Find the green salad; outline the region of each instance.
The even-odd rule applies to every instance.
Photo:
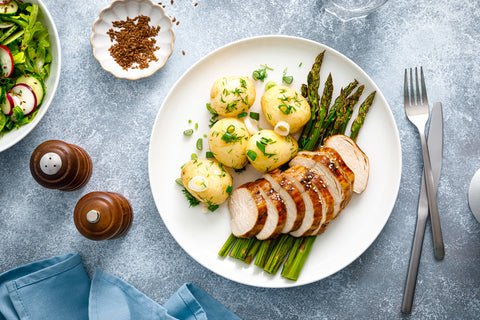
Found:
[[[14,0],[1,0],[0,5],[0,122],[0,136],[33,120],[42,104],[45,93],[45,80],[49,75],[49,70],[52,59],[49,49],[50,45],[48,31],[38,19],[39,9],[38,5]]]

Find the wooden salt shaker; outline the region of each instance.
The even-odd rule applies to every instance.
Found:
[[[90,157],[85,150],[77,146],[58,140],[50,140],[44,142],[37,147],[32,154],[30,160],[30,170],[33,177],[39,184],[47,188],[65,191],[73,191],[81,188],[89,181],[92,171],[92,162]]]
[[[109,240],[118,238],[122,236],[127,232],[133,221],[133,210],[128,200],[118,193],[97,191],[86,194],[79,200],[74,210],[74,221],[77,228],[80,233],[87,238],[93,240]]]

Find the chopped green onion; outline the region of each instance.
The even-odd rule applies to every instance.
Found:
[[[232,186],[228,186],[226,189],[226,193],[230,195],[231,194],[233,190]]]
[[[208,151],[206,153],[206,158],[214,158],[214,154],[212,152]]]
[[[198,130],[198,123],[195,123],[195,130]]]
[[[247,112],[243,112],[241,113],[236,117],[238,118],[242,118],[247,116],[249,114]]]
[[[253,150],[248,150],[247,153],[246,153],[249,158],[253,161],[255,161],[255,160],[257,157],[256,151],[255,153]]]
[[[217,115],[217,114],[213,108],[212,108],[210,103],[206,103],[206,107],[209,112],[213,115]]]
[[[258,121],[260,116],[259,113],[255,112],[250,112],[250,118],[251,118]]]
[[[199,138],[196,143],[196,147],[198,150],[202,150],[203,148],[203,139],[201,138]]]
[[[175,181],[178,185],[183,186],[184,186],[181,178],[177,178]]]
[[[193,153],[191,155],[191,160],[195,160],[199,158],[198,157],[197,154]]]
[[[191,136],[194,132],[194,130],[192,129],[187,129],[189,130],[186,130],[182,133],[186,136]]]
[[[257,70],[253,71],[252,76],[254,80],[257,80],[264,81],[267,76],[268,76],[267,71],[268,70],[274,70],[266,65],[261,65],[262,68],[261,68]]]
[[[276,84],[274,81],[268,81],[265,85],[265,90],[268,90],[273,87],[277,85]]]
[[[293,81],[293,76],[283,76],[282,81],[288,84],[291,84]]]
[[[297,66],[300,67],[301,67],[303,63],[304,62],[299,62],[301,63]]]

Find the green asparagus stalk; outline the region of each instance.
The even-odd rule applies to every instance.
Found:
[[[316,115],[318,107],[319,99],[318,91],[320,83],[320,71],[325,51],[323,51],[317,56],[307,77],[307,88],[306,92],[308,101],[310,105],[311,111],[311,115],[309,120],[304,127],[301,134],[299,141],[300,146],[304,145],[315,120]],[[304,90],[302,86],[302,91]]]
[[[347,98],[347,103],[346,116],[344,122],[339,124],[339,127],[341,124],[341,128],[337,130],[336,134],[344,134],[349,121],[350,121],[353,111],[354,107],[358,102],[364,90],[365,85],[361,85],[351,96]]]
[[[230,256],[241,260],[245,259],[249,249],[253,244],[253,242],[257,239],[253,238],[242,238],[240,239],[239,239],[230,253]]]
[[[283,262],[288,253],[292,248],[295,242],[295,238],[287,234],[282,234],[279,238],[278,244],[274,248],[270,254],[264,268],[264,270],[272,274],[276,274],[278,269]]]
[[[307,142],[302,149],[305,150],[311,151],[317,148],[317,142],[322,133],[323,123],[328,110],[329,105],[330,105],[333,93],[333,81],[330,73],[325,83],[324,89],[318,112],[315,123],[308,137]]]
[[[250,264],[253,260],[253,259],[256,255],[263,241],[256,239],[253,244],[248,251],[248,252],[244,260],[243,261],[248,264]]]
[[[296,238],[293,246],[289,253],[289,254],[284,264],[283,268],[284,269],[282,270],[289,269],[291,264],[292,264],[297,253],[302,243],[304,238]]]
[[[271,239],[263,240],[258,251],[254,264],[255,265],[259,267],[264,268],[265,265],[269,255],[276,242],[278,238],[276,239]]]
[[[310,251],[316,239],[316,236],[310,236],[302,239],[302,243],[293,259],[293,261],[286,266],[289,268],[284,267],[282,270],[281,275],[286,278],[293,280],[297,280]]]
[[[220,250],[218,254],[219,256],[226,257],[235,244],[238,239],[238,238],[231,234]]]
[[[353,122],[351,127],[351,131],[350,138],[355,141],[357,139],[359,131],[363,125],[366,116],[373,102],[376,92],[377,91],[374,91],[366,98],[364,102],[360,105],[357,117]]]

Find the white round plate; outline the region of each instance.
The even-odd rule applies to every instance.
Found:
[[[306,39],[284,36],[262,36],[243,40],[229,44],[209,54],[189,69],[178,81],[167,96],[158,114],[152,130],[149,151],[149,174],[151,189],[158,210],[169,231],[186,252],[198,262],[215,273],[237,282],[258,287],[291,287],[307,284],[324,278],[344,268],[361,255],[373,242],[386,224],[397,197],[401,174],[401,147],[397,128],[387,102],[377,86],[356,64],[338,52],[326,46]],[[217,78],[232,75],[250,75],[263,64],[275,70],[269,72],[265,82],[273,80],[280,84],[285,67],[287,75],[295,77],[291,87],[297,89],[305,82],[315,58],[322,50],[326,50],[321,71],[321,90],[329,72],[331,71],[335,88],[334,96],[354,78],[366,87],[360,101],[364,100],[370,92],[377,90],[376,97],[357,140],[358,144],[369,157],[371,169],[369,183],[365,192],[360,195],[355,195],[349,204],[322,235],[318,236],[298,280],[292,281],[281,277],[279,271],[274,277],[257,267],[229,257],[223,258],[216,255],[230,234],[230,218],[226,202],[215,212],[207,212],[200,206],[191,208],[175,181],[180,175],[180,167],[190,159],[192,152],[203,158],[208,148],[207,141],[203,138],[204,149],[200,152],[195,147],[197,139],[208,133],[210,115],[205,106],[209,99],[211,86]],[[234,188],[247,181],[251,181],[262,175],[250,167],[239,175],[233,174]],[[256,101],[251,111],[260,111],[260,98],[264,91],[264,82],[255,81],[257,94]],[[183,131],[194,127],[196,122],[198,127],[193,136],[184,136]],[[264,121],[262,127],[267,128]]]
[[[32,131],[41,120],[46,113],[49,107],[52,102],[58,86],[61,70],[61,49],[59,36],[53,19],[44,3],[40,0],[29,0],[28,3],[36,4],[39,6],[40,12],[38,16],[38,19],[49,32],[50,52],[52,59],[50,67],[50,73],[45,82],[45,96],[37,114],[33,120],[17,129],[14,129],[0,137],[0,152],[6,150],[20,141]]]

